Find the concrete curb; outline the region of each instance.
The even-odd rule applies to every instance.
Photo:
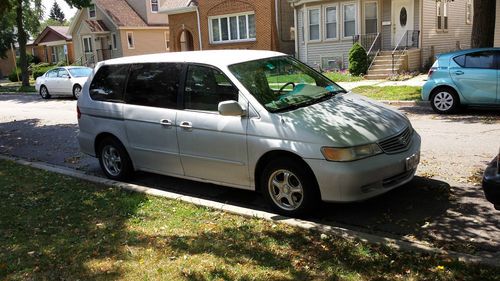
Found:
[[[430,102],[428,101],[397,101],[387,100],[383,100],[379,102],[381,102],[388,105],[397,106],[423,106],[427,107],[428,105],[430,108]]]
[[[462,262],[483,264],[498,267],[500,266],[500,257],[489,253],[479,256],[434,248],[421,242],[413,242],[400,240],[347,229],[303,220],[290,218],[275,214],[227,204],[207,200],[160,190],[139,185],[120,182],[86,174],[83,172],[68,168],[40,162],[33,162],[9,156],[0,155],[0,159],[12,161],[19,164],[32,167],[43,170],[91,182],[120,188],[126,190],[190,203],[200,206],[211,208],[246,217],[263,219],[309,230],[316,230],[323,233],[337,236],[349,239],[358,239],[368,243],[384,245],[395,249],[409,251],[416,251],[425,253],[445,255],[456,259]]]

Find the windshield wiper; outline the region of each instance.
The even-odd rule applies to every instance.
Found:
[[[308,100],[299,103],[291,104],[285,107],[277,109],[272,111],[272,113],[279,113],[294,110],[303,107],[311,105],[325,101],[332,98],[333,97],[340,91],[335,91],[337,92],[327,92],[323,95],[317,98],[312,98]]]

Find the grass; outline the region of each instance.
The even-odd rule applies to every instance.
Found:
[[[4,83],[0,83],[0,93],[10,93],[29,92],[36,92],[35,87],[33,86],[23,86],[22,87],[21,82],[8,82]],[[34,81],[30,80],[30,84],[34,85]]]
[[[355,82],[359,81],[364,80],[364,78],[360,76],[354,76],[346,72],[325,72],[327,73],[322,73],[331,80],[335,82]]]
[[[413,86],[385,86],[381,87],[377,86],[360,86],[353,89],[352,88],[352,92],[369,97],[376,100],[389,100],[412,101],[421,101],[421,87]]]
[[[307,83],[315,83],[314,79],[306,75],[291,74],[287,75],[271,76],[267,78],[270,83],[286,83],[292,81],[303,81]],[[325,72],[322,74],[330,79],[335,82],[354,82],[363,80],[363,77],[359,76],[353,76],[346,72]]]
[[[227,280],[452,280],[491,280],[500,276],[500,269],[477,265],[467,265],[442,256],[405,252],[347,239],[322,235],[318,232],[299,229],[282,224],[255,219],[246,218],[177,201],[131,193],[19,165],[8,161],[0,160],[0,230],[0,280]]]

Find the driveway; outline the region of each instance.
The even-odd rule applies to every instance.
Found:
[[[494,210],[486,200],[478,183],[483,169],[498,151],[500,144],[500,111],[478,110],[468,110],[459,115],[443,116],[436,115],[427,107],[402,107],[398,109],[407,114],[415,128],[422,136],[422,151],[421,164],[413,181],[387,194],[361,203],[343,204],[323,204],[320,213],[307,219],[319,222],[401,239],[425,241],[434,246],[470,253],[484,253],[498,256],[500,252],[500,212]],[[97,160],[80,153],[76,138],[78,128],[76,117],[76,101],[68,99],[41,100],[37,95],[0,95],[0,154],[10,155],[26,159],[35,160],[82,170],[90,174],[102,176]],[[213,200],[267,211],[266,205],[260,195],[251,192],[146,173],[137,173],[134,183]]]

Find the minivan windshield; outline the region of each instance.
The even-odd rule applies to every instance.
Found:
[[[330,98],[336,94],[342,92],[346,92],[345,90],[316,71],[295,59],[288,56],[283,56],[239,63],[228,67],[233,74],[258,101],[270,112],[280,112],[290,110],[320,102]]]
[[[92,70],[91,68],[68,68],[69,71],[73,77],[87,77],[91,74]]]

